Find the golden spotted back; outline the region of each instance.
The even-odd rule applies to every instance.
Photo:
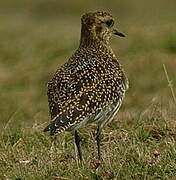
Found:
[[[122,100],[128,87],[128,81],[123,70],[109,44],[109,40],[112,35],[112,28],[114,21],[110,14],[103,12],[98,12],[92,13],[85,14],[82,18],[82,25],[80,45],[78,49],[68,61],[61,68],[57,70],[55,74],[48,84],[48,98],[51,117],[52,121],[50,125],[46,127],[44,131],[49,131],[52,136],[57,132],[61,132],[66,129],[70,128],[77,125],[81,122],[90,117],[94,117],[104,111],[109,106]],[[103,24],[109,21],[110,25]]]

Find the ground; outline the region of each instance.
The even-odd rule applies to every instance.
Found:
[[[16,180],[29,179],[107,179],[129,180],[133,179],[150,180],[155,179],[172,180],[176,179],[176,101],[175,97],[176,77],[176,44],[175,1],[162,3],[158,0],[144,3],[138,0],[133,4],[129,1],[114,3],[103,3],[91,1],[85,5],[82,1],[66,3],[52,0],[24,2],[20,0],[11,3],[7,0],[1,3],[0,32],[0,124],[1,131],[0,136],[0,179],[12,179]],[[98,162],[95,141],[96,124],[92,124],[86,128],[81,129],[82,143],[84,162],[83,166],[79,167],[76,160],[72,135],[68,132],[60,134],[55,138],[51,138],[42,132],[43,128],[47,125],[50,119],[48,111],[48,105],[46,93],[47,89],[46,85],[55,70],[68,59],[79,45],[80,31],[80,17],[82,13],[92,10],[105,10],[112,13],[118,22],[115,26],[127,35],[126,39],[114,37],[112,41],[112,47],[125,70],[130,82],[130,87],[126,95],[123,105],[115,119],[103,130],[102,151],[103,162]]]

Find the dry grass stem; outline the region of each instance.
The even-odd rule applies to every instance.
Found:
[[[169,76],[166,68],[165,64],[163,64],[163,67],[165,74],[168,84],[169,88],[170,88],[173,99],[173,100],[176,106],[176,96],[174,90],[172,81]]]

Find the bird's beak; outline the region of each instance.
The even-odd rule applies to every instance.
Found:
[[[117,30],[115,29],[113,29],[112,33],[115,35],[117,35],[121,37],[125,37],[125,35]]]

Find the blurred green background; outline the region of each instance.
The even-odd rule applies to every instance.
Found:
[[[14,122],[13,128],[21,126],[21,127],[32,126],[34,122],[41,123],[48,121],[49,118],[46,91],[46,85],[48,81],[57,68],[67,60],[79,45],[80,31],[80,16],[86,12],[101,10],[110,12],[114,17],[117,23],[114,25],[128,36],[122,39],[113,37],[112,42],[112,46],[120,61],[126,71],[130,81],[130,89],[127,94],[125,105],[126,109],[134,111],[139,111],[150,103],[153,98],[163,97],[167,102],[172,101],[172,97],[168,88],[166,78],[163,69],[163,62],[166,66],[174,85],[176,81],[176,73],[175,69],[176,65],[176,15],[175,11],[176,5],[176,0],[170,0],[166,1],[154,0],[145,1],[138,0],[132,1],[128,0],[122,1],[83,1],[79,0],[75,1],[43,0],[20,0],[12,1],[8,0],[4,1],[1,0],[0,5],[0,127],[4,127],[9,120]]]

